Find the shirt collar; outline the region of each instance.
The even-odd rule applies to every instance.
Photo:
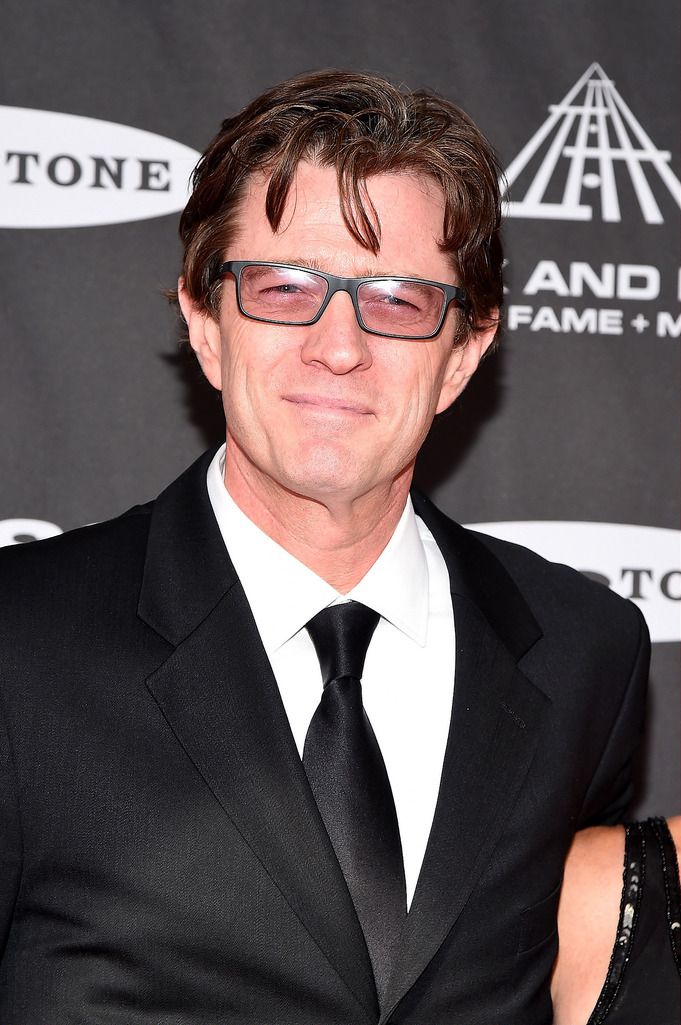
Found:
[[[410,497],[408,497],[405,508],[392,536],[385,548],[371,568],[347,596],[370,607],[421,646],[425,646],[429,609],[429,584],[427,560]]]
[[[423,647],[426,640],[429,607],[427,562],[413,507],[409,497],[394,533],[380,556],[358,584],[345,597],[287,551],[253,523],[232,499],[224,484],[224,444],[210,463],[207,476],[208,495],[222,536],[243,587],[266,651],[270,655],[301,629],[320,610],[333,602],[351,599],[363,602]]]

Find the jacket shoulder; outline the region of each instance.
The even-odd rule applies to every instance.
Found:
[[[42,595],[47,602],[66,599],[70,596],[86,595],[88,591],[106,589],[130,576],[139,581],[143,568],[150,520],[153,503],[134,507],[114,519],[71,530],[52,538],[0,548],[0,600],[5,608],[18,607],[26,597],[39,604]]]
[[[638,607],[603,584],[564,564],[551,561],[524,546],[460,525],[445,515],[428,499],[416,492],[413,496],[415,509],[432,531],[441,549],[454,554],[453,563],[463,570],[475,590],[484,590],[492,603],[502,595],[504,601],[523,600],[539,623],[545,626],[560,624],[562,629],[572,623],[584,628],[589,634],[605,627],[610,635],[617,627],[634,636],[646,635],[645,621]]]
[[[549,560],[522,545],[473,530],[461,528],[482,545],[500,562],[529,600],[534,596],[545,601],[547,593],[552,593],[560,606],[564,607],[566,603],[579,605],[584,609],[601,609],[605,614],[616,617],[620,616],[631,622],[642,620],[642,614],[634,603],[620,596],[604,584],[565,564]]]

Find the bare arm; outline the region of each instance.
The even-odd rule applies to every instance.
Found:
[[[668,826],[676,847],[677,853],[677,857],[681,857],[681,815],[668,819]]]
[[[552,995],[554,1003],[554,1025],[586,1025],[598,999],[605,980],[617,932],[622,888],[624,851],[624,830],[622,826],[589,828],[576,834],[566,862],[564,881],[558,913],[559,951],[552,981]],[[667,820],[678,853],[681,849],[681,816]]]
[[[552,996],[554,1003],[554,1025],[585,1025],[597,1001],[606,976],[612,950],[615,943],[621,897],[624,851],[624,827],[592,827],[577,833],[567,858],[558,915],[559,939],[559,952],[552,981]]]

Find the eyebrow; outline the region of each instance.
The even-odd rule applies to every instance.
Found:
[[[415,273],[398,273],[381,269],[370,269],[366,267],[361,269],[361,273],[355,274],[336,275],[340,277],[355,277],[359,278],[368,277],[390,278],[401,277],[414,278],[420,280],[433,280],[431,279],[424,279],[422,275]],[[332,273],[315,258],[305,257],[286,257],[276,261],[268,261],[280,264],[285,264],[326,273]]]

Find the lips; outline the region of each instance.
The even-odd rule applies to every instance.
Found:
[[[310,393],[297,393],[284,396],[284,400],[298,406],[315,408],[321,412],[327,411],[331,413],[346,413],[360,415],[371,415],[372,411],[366,404],[358,400],[339,397],[326,396]]]

